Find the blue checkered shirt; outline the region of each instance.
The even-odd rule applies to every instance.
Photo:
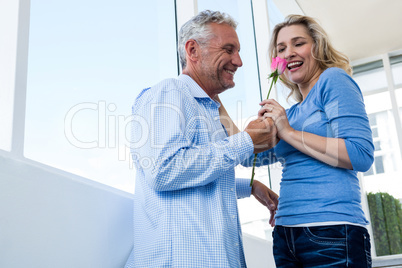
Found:
[[[229,137],[219,119],[219,103],[211,99],[196,82],[186,75],[181,75],[176,79],[167,79],[152,87],[143,90],[136,99],[133,108],[131,153],[137,172],[134,200],[134,247],[125,267],[246,267],[242,243],[241,227],[238,216],[237,199],[251,196],[250,179],[235,179],[235,167],[253,154],[253,144],[249,134],[242,132]]]

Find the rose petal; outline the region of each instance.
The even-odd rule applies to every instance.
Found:
[[[287,65],[287,61],[284,59],[278,57],[277,61],[278,67],[278,74],[281,75],[285,70]]]
[[[280,57],[275,57],[277,58],[272,58],[271,69],[272,73],[273,72],[277,69],[278,62],[278,58]]]

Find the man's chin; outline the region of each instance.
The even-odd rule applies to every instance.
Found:
[[[230,82],[224,83],[223,86],[224,89],[229,89],[234,87],[235,85],[236,84],[232,81]]]

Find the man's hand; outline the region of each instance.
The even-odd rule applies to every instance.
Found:
[[[269,221],[270,224],[273,228],[275,225],[275,221],[274,217],[278,206],[278,195],[267,187],[262,183],[256,180],[254,180],[252,188],[252,194],[258,201],[269,209],[271,215]]]
[[[259,153],[272,148],[279,142],[279,138],[277,136],[277,130],[272,119],[270,118],[258,118],[258,119],[251,121],[245,129],[245,130],[250,136],[253,142],[254,146],[254,153]]]

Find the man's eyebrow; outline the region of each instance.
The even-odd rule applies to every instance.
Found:
[[[304,40],[307,38],[300,36],[296,37],[295,37],[290,40],[293,42],[295,42],[299,40],[300,39],[304,39]],[[282,41],[280,44],[279,42],[276,46],[284,45],[284,44]]]
[[[226,44],[222,46],[224,47],[223,48],[227,49],[226,48],[234,49],[237,47],[233,44]],[[238,51],[240,51],[240,47],[239,45]]]

